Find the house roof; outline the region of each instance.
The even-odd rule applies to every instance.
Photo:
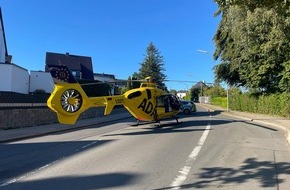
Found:
[[[82,66],[87,67],[85,68],[93,72],[92,61],[91,57],[86,56],[72,55],[68,53],[64,54],[48,52],[46,54],[46,65],[66,65],[69,69],[81,71],[82,70]],[[46,67],[46,71],[48,71],[47,69]]]
[[[93,72],[92,61],[91,57],[86,56],[72,55],[68,53],[64,54],[48,52],[46,54],[46,62],[45,71],[48,72],[49,72],[48,65],[53,66],[65,65],[68,68],[73,71],[80,71],[82,74],[82,79],[86,79],[93,80]]]
[[[200,81],[194,85],[194,88],[200,88],[202,85],[202,87],[206,87],[207,86],[204,82]]]

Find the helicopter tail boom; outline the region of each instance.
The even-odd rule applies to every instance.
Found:
[[[119,95],[115,96],[111,96],[105,97],[105,107],[106,105],[104,115],[108,115],[112,112],[113,108],[117,105],[123,105],[124,100],[124,96],[122,95]]]

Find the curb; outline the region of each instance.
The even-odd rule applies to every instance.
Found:
[[[94,122],[87,124],[81,124],[64,128],[61,128],[45,132],[41,132],[27,135],[19,136],[0,140],[0,143],[6,143],[15,141],[28,139],[31,138],[39,137],[56,133],[61,132],[66,132],[71,131],[78,130],[91,126],[99,124],[102,124],[114,121],[117,121],[129,118],[131,118],[131,116],[124,116],[126,117],[115,118],[117,119],[112,118],[111,120],[100,121]]]

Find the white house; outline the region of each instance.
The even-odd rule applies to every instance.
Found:
[[[35,92],[37,90],[43,90],[47,93],[51,93],[53,91],[54,87],[54,82],[50,74],[51,73],[40,71],[30,71],[30,79],[29,92]]]
[[[94,73],[94,80],[96,80],[104,82],[116,82],[115,76],[111,74],[98,73]]]
[[[28,70],[14,64],[10,63],[0,63],[0,79],[1,83],[0,87],[0,91],[6,91],[22,93],[27,94],[29,91],[29,75]]]
[[[179,91],[178,90],[177,95],[180,99],[182,99],[186,96],[187,92],[188,91]]]

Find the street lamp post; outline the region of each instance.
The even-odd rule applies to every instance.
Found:
[[[229,85],[227,83],[227,112],[229,112]]]
[[[227,112],[229,112],[229,85],[227,82]],[[205,54],[209,54],[209,52],[205,50],[199,49],[195,51],[197,51],[197,52]]]

